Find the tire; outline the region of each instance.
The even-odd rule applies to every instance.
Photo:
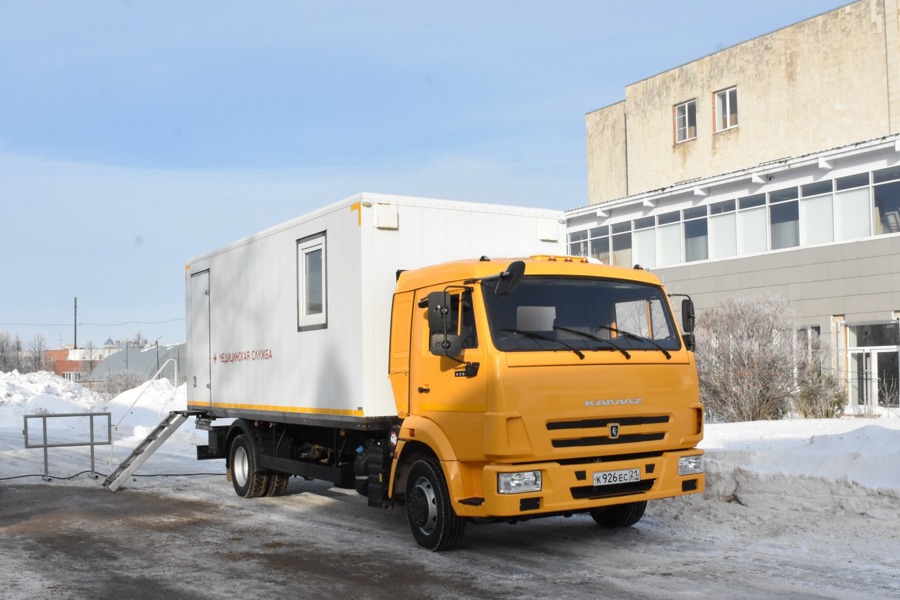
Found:
[[[238,496],[245,498],[253,498],[265,495],[269,487],[270,477],[268,471],[259,469],[256,463],[256,455],[252,446],[246,435],[242,434],[235,437],[231,444],[229,453],[233,487]]]
[[[611,528],[622,528],[629,527],[640,521],[644,514],[647,505],[647,501],[636,502],[599,508],[591,510],[590,514],[597,524],[604,527]]]
[[[286,490],[290,476],[289,474],[280,472],[272,471],[269,475],[269,480],[265,496],[272,497],[283,496]]]
[[[450,501],[447,485],[439,463],[432,459],[420,459],[413,464],[408,475],[405,502],[408,521],[413,537],[420,546],[433,551],[449,550],[457,546],[461,541],[465,531],[466,521],[456,515]]]

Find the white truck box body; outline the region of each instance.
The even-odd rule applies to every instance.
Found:
[[[220,417],[240,416],[302,422],[322,418],[355,420],[397,415],[388,376],[388,352],[392,297],[398,269],[410,269],[458,259],[509,257],[565,253],[565,217],[561,211],[469,203],[362,193],[194,259],[186,266],[188,365],[188,406],[201,407]],[[300,327],[301,243],[325,233],[325,323],[312,327]],[[507,264],[497,262],[499,273]]]

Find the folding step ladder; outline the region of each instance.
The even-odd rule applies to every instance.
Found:
[[[154,453],[188,418],[192,413],[185,411],[181,412],[173,411],[155,428],[148,435],[120,465],[116,470],[107,477],[102,486],[114,492],[126,481],[128,477]]]

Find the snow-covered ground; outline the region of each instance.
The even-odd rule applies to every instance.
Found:
[[[702,446],[706,451],[707,494],[656,502],[636,529],[647,548],[634,556],[655,572],[669,567],[673,597],[712,597],[730,589],[730,580],[742,581],[745,589],[731,597],[750,598],[762,595],[784,597],[900,597],[900,416],[885,412],[874,418],[850,417],[827,420],[797,420],[707,425]],[[165,381],[149,383],[109,400],[50,374],[0,373],[0,493],[4,485],[43,484],[43,452],[23,447],[23,415],[108,411],[117,427],[112,462],[109,445],[97,449],[97,472],[108,473],[168,411],[185,407],[185,388],[175,389]],[[404,526],[393,516],[364,510],[365,500],[352,493],[301,482],[291,486],[312,485],[316,494],[303,493],[253,504],[235,497],[223,477],[203,478],[207,483],[197,484],[196,473],[223,474],[223,461],[197,462],[193,446],[205,442],[204,432],[194,430],[190,421],[140,469],[127,488],[164,496],[177,495],[181,503],[194,501],[220,504],[252,521],[260,509],[270,524],[277,510],[292,520],[303,513],[305,536],[326,526],[314,520],[338,510],[343,520],[317,540],[328,547],[336,535],[360,519],[363,527],[376,526],[375,541]],[[546,524],[536,521],[503,539],[522,551],[519,561],[545,556],[527,544],[531,532],[566,559],[547,567],[576,578],[588,551],[635,553],[618,547],[619,540],[583,538],[583,523],[575,518]],[[88,448],[56,448],[49,450],[49,470],[55,487],[99,488],[101,481],[83,475],[65,479],[90,469]],[[489,527],[471,529],[473,551],[461,550],[456,559],[459,565],[478,564],[488,558],[497,564],[510,549],[492,540]],[[627,597],[655,597],[651,585],[626,578]],[[692,553],[726,575],[706,574],[706,570],[683,572]],[[709,594],[674,593],[679,575],[687,587],[699,576]],[[416,558],[422,569],[446,570],[446,559]],[[48,436],[64,435],[67,424],[49,419]],[[610,572],[598,571],[587,578],[597,584],[608,580]],[[520,597],[537,597],[552,584],[541,579],[542,586]],[[543,577],[522,573],[512,583]],[[28,576],[17,579],[20,590],[28,590]],[[669,565],[669,552],[681,553],[683,558]],[[329,505],[323,516],[311,510],[320,505]],[[158,474],[192,476],[153,478]],[[862,578],[847,576],[860,570]],[[758,569],[760,580],[749,577]]]

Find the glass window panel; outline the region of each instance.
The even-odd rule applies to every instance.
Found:
[[[873,187],[874,195],[875,214],[873,220],[874,230],[876,235],[896,233],[900,232],[900,182],[893,182],[895,183],[884,184]]]
[[[771,243],[772,250],[799,246],[799,213],[797,200],[775,205],[770,207]]]
[[[708,259],[708,228],[706,219],[691,220],[684,223],[685,251],[685,260],[689,262]]]
[[[696,101],[693,100],[676,106],[675,113],[676,142],[681,142],[696,138]]]
[[[609,234],[609,227],[605,225],[590,229],[590,237],[593,238],[598,237],[605,236]]]
[[[654,227],[655,223],[655,217],[647,217],[634,220],[634,229],[645,229],[650,227]]]
[[[869,188],[864,188],[841,192],[835,194],[836,240],[845,240],[870,236],[870,227],[871,221]]]
[[[569,233],[568,238],[568,251],[571,256],[588,256],[587,231],[578,231]]]
[[[305,275],[307,283],[305,298],[305,315],[318,315],[322,313],[323,309],[323,304],[322,249],[317,249],[305,253]]]
[[[657,266],[664,266],[682,263],[682,235],[680,222],[673,224],[662,226],[657,229],[658,235],[658,253]]]
[[[852,175],[836,179],[835,182],[835,190],[843,190],[869,185],[869,173],[862,173],[860,174]]]
[[[702,206],[700,207],[686,209],[683,211],[685,220],[697,218],[705,217],[707,213],[707,206]]]
[[[900,180],[900,165],[888,168],[879,170],[872,172],[873,183],[880,183],[889,181]]]
[[[828,193],[832,191],[832,180],[826,180],[801,186],[801,190],[802,196],[806,197],[815,196]]]
[[[769,203],[772,204],[792,200],[798,198],[798,188],[794,187],[769,192]]]
[[[674,212],[662,214],[658,216],[658,224],[663,225],[680,222],[680,212]]]
[[[609,264],[610,262],[609,237],[603,237],[590,240],[590,256],[604,263]]]
[[[767,251],[767,234],[766,211],[765,206],[737,213],[738,241],[739,254],[751,254]]]
[[[632,237],[631,233],[625,233],[612,236],[612,265],[629,267],[633,266],[632,257]]]
[[[849,347],[855,347],[890,346],[900,345],[900,330],[898,330],[898,323],[896,321],[887,323],[859,325],[849,325]]]
[[[752,208],[764,205],[766,202],[766,198],[765,194],[758,194],[750,196],[739,199],[739,208],[744,209]]]
[[[655,229],[644,229],[633,234],[633,259],[635,263],[647,269],[656,267],[656,233]]]
[[[710,217],[709,222],[709,257],[714,259],[727,257],[735,255],[737,251],[736,234],[736,215],[734,212]]]
[[[801,240],[804,245],[823,243],[833,241],[834,237],[834,222],[832,194],[800,200],[800,214]]]
[[[622,223],[618,223],[611,225],[611,232],[614,234],[622,233],[631,231],[631,221],[627,221]]]
[[[722,214],[722,213],[733,212],[736,204],[735,200],[728,200],[721,202],[711,204],[709,210],[711,215]]]

